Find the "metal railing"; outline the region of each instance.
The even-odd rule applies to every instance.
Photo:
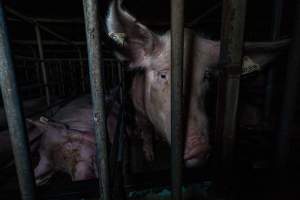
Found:
[[[220,66],[223,72],[219,84],[223,90],[220,90],[218,104],[220,110],[217,122],[218,130],[222,138],[221,142],[222,152],[222,167],[227,171],[223,171],[226,175],[228,183],[228,176],[232,173],[232,168],[235,139],[236,120],[238,101],[244,31],[246,8],[246,0],[223,0],[223,7]],[[2,5],[0,0],[0,81],[9,128],[12,143],[20,187],[23,200],[35,199],[35,191],[34,180],[32,171],[26,134],[26,130],[16,83],[15,76],[7,34]],[[101,54],[101,45],[99,16],[99,6],[97,0],[83,0],[88,56],[88,61],[91,90],[93,102],[93,117],[95,128],[97,148],[97,162],[99,178],[99,185],[100,193],[104,200],[111,199],[108,161],[106,124],[105,120],[104,93],[105,86],[103,76],[103,66],[104,60]],[[184,0],[173,0],[171,3],[171,37],[172,85],[171,100],[172,104],[171,115],[171,125],[172,143],[171,147],[172,155],[172,199],[177,200],[182,199],[181,187],[182,183],[183,127],[183,63],[184,31],[183,27],[184,17]],[[291,52],[291,61],[289,64],[290,71],[289,76],[295,75],[294,71],[299,63],[299,59],[296,55],[300,46],[298,36]],[[47,59],[43,58],[43,53],[41,47],[41,41],[38,39],[40,59],[37,61],[42,63],[43,77],[43,85],[46,89],[46,96],[48,100],[50,95],[46,71],[44,65]],[[295,90],[292,86],[287,92],[285,104],[289,105],[290,94]],[[283,130],[282,136],[286,137],[285,130],[286,124],[282,124]],[[39,31],[37,27],[37,37],[39,38]],[[296,33],[299,35],[299,25]],[[66,39],[59,36],[63,40],[68,43]],[[295,85],[293,82],[288,85]]]

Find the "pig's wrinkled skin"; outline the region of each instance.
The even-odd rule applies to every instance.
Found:
[[[170,54],[171,50],[170,33],[169,31],[161,35],[155,33],[150,30],[125,10],[121,7],[123,0],[114,0],[110,5],[106,21],[107,28],[109,36],[118,44],[116,54],[119,59],[129,61],[129,66],[132,70],[137,68],[141,69],[145,72],[135,76],[132,85],[131,94],[134,105],[138,113],[136,119],[144,124],[149,123],[170,143],[171,141],[171,116],[170,86],[171,82],[170,77],[171,63]],[[215,41],[209,40],[201,37],[189,29],[185,29],[184,42],[184,88],[185,110],[185,140],[184,159],[186,166],[195,166],[203,163],[206,159],[210,148],[208,136],[208,121],[204,105],[204,98],[206,94],[207,84],[204,80],[205,71],[217,65],[219,59],[220,43]],[[265,64],[274,58],[273,54],[267,52],[266,48],[263,54],[258,54],[254,52],[255,48],[262,47],[264,44],[271,49],[275,47],[270,43],[255,43],[248,46],[249,56],[254,62],[261,65]]]

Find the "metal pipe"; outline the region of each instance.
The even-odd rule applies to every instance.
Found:
[[[78,48],[78,52],[79,58],[80,62],[79,60],[80,66],[80,77],[82,92],[84,93],[86,92],[85,87],[85,73],[84,66],[82,58],[82,53],[80,48]]]
[[[41,62],[53,62],[70,61],[87,61],[87,58],[81,58],[83,59],[75,58],[54,58],[38,59],[37,58],[22,56],[18,55],[13,57],[15,58],[23,60],[23,59],[25,60]],[[115,62],[116,60],[112,58],[103,58],[103,61],[111,61]]]
[[[12,42],[13,44],[22,45],[37,45],[37,42],[32,40],[13,40]],[[44,42],[43,40],[43,45],[57,45],[61,46],[70,45],[69,43],[59,41],[51,40],[45,40]],[[82,41],[71,41],[74,45],[79,46],[85,46],[86,44],[86,42]]]
[[[286,77],[285,92],[283,100],[283,105],[282,109],[280,125],[277,137],[278,144],[278,154],[277,167],[282,170],[281,172],[285,173],[285,168],[287,163],[287,159],[289,148],[288,141],[289,137],[289,133],[291,126],[296,110],[295,108],[297,104],[297,100],[300,80],[299,81],[300,67],[300,57],[299,55],[300,49],[300,3],[298,0],[296,6],[296,14],[294,36],[293,41],[291,44],[291,48],[289,54],[288,60]]]
[[[203,19],[211,14],[212,14],[212,12],[216,11],[220,6],[221,8],[222,3],[221,5],[221,1],[219,2],[218,2],[213,6],[207,10],[203,13],[201,13],[201,15],[196,18],[192,20],[193,21],[188,24],[191,27],[196,25],[199,24],[200,21],[203,20]]]
[[[110,198],[110,186],[108,162],[107,139],[106,124],[104,104],[104,80],[102,76],[103,75],[101,67],[102,62],[100,37],[100,33],[99,14],[100,12],[97,0],[83,0],[84,14],[86,33],[87,40],[88,60],[90,79],[92,98],[93,104],[94,120],[96,136],[97,159],[97,163],[100,185],[100,192],[102,190],[101,195],[103,198],[100,199],[109,200]]]
[[[242,54],[244,34],[244,29],[246,10],[246,0],[223,0],[222,26],[221,35],[220,64],[224,71],[224,81],[218,83],[225,86],[223,95],[219,98],[223,98],[224,102],[219,109],[224,111],[224,118],[218,122],[218,126],[222,127],[222,163],[224,179],[227,183],[226,185],[231,186],[231,180],[229,176],[231,176],[233,172],[233,157],[236,134],[236,121],[238,104],[240,80],[240,76],[242,68]],[[217,111],[218,115],[223,113]]]
[[[271,33],[271,38],[273,41],[278,40],[280,36],[282,19],[283,5],[283,0],[275,0],[273,8],[273,17]],[[273,99],[273,89],[274,73],[274,69],[272,68],[270,68],[267,74],[266,86],[265,91],[266,93],[264,105],[264,117],[265,125],[269,125],[268,124],[267,122],[270,116],[272,99]]]
[[[27,17],[37,22],[42,23],[49,23],[66,24],[83,24],[83,20],[81,19],[76,18],[72,19],[59,19],[43,18],[35,18]],[[10,17],[6,20],[14,22],[21,22],[23,21],[17,18]]]
[[[50,104],[50,94],[48,82],[46,66],[45,67],[45,62],[43,62],[44,58],[44,55],[42,41],[39,26],[37,25],[36,24],[35,29],[36,37],[38,45],[38,49],[39,55],[40,60],[42,60],[41,65],[42,77],[43,83],[45,86],[44,90],[45,89],[46,100],[48,107]]]
[[[4,106],[8,123],[11,142],[12,144],[15,162],[21,194],[23,200],[30,200],[35,199],[35,186],[34,179],[31,162],[29,154],[28,138],[27,138],[25,122],[24,121],[22,109],[18,93],[15,74],[12,60],[11,55],[11,51],[10,46],[8,42],[8,38],[2,3],[0,0],[0,82],[3,99]]]
[[[172,194],[172,200],[182,200],[182,195],[181,187],[182,181],[183,147],[183,63],[184,29],[184,0],[172,0],[171,3],[171,64],[172,68],[171,73],[171,152]]]

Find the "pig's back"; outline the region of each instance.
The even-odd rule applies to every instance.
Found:
[[[61,109],[55,114],[54,119],[54,120],[65,123],[66,124],[72,129],[74,129],[82,131],[92,131],[93,129],[92,114],[92,106],[91,99],[90,95],[85,95],[74,100]]]

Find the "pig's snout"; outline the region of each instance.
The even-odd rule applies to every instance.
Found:
[[[192,135],[188,135],[185,146],[184,155],[184,162],[186,167],[195,167],[204,164],[208,157],[209,149],[210,148],[208,142],[209,141],[201,136],[194,134],[190,134]]]

